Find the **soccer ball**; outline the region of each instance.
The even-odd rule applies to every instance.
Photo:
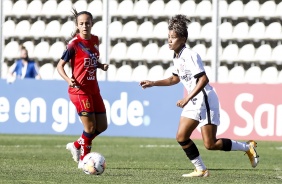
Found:
[[[101,175],[104,171],[106,167],[106,164],[104,156],[99,153],[95,152],[91,152],[86,155],[83,160],[83,169],[84,173],[91,175]]]

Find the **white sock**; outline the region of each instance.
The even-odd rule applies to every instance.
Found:
[[[206,167],[202,160],[200,156],[199,156],[194,159],[190,161],[194,164],[194,165],[196,168],[196,170],[202,170],[200,171],[206,170]]]
[[[232,146],[231,151],[248,151],[249,149],[249,144],[248,144],[245,142],[240,142],[232,140],[231,139],[232,143]]]

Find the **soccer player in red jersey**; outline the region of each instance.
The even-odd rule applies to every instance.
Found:
[[[106,110],[100,92],[96,76],[97,69],[108,70],[108,64],[102,64],[98,61],[99,57],[99,41],[97,36],[91,34],[91,29],[93,25],[93,19],[92,14],[86,11],[82,11],[78,13],[74,8],[73,13],[76,26],[76,32],[72,34],[72,38],[69,42],[66,49],[57,65],[58,72],[69,85],[68,91],[70,99],[75,106],[83,125],[84,130],[80,138],[74,142],[68,143],[66,147],[72,154],[74,161],[78,162],[78,168],[82,168],[82,160],[91,150],[92,140],[98,135],[107,129],[107,123]],[[64,69],[64,65],[69,62],[72,69],[72,74],[71,78],[68,77]]]

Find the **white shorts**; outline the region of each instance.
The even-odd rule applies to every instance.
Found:
[[[207,111],[207,109],[191,110],[188,110],[184,108],[181,114],[181,116],[196,120],[197,121],[199,121],[199,127],[201,127],[207,124],[213,124],[219,126],[220,122],[220,110],[218,108],[214,108],[209,110],[209,114]]]

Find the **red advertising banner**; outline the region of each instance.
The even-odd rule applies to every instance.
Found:
[[[212,84],[216,91],[220,100],[221,112],[221,123],[218,129],[217,137],[222,138],[224,137],[239,140],[247,140],[251,139],[258,140],[265,140],[282,141],[282,85],[278,84],[251,84],[253,85],[245,84]],[[193,133],[192,138],[201,139],[201,134],[199,128]]]

